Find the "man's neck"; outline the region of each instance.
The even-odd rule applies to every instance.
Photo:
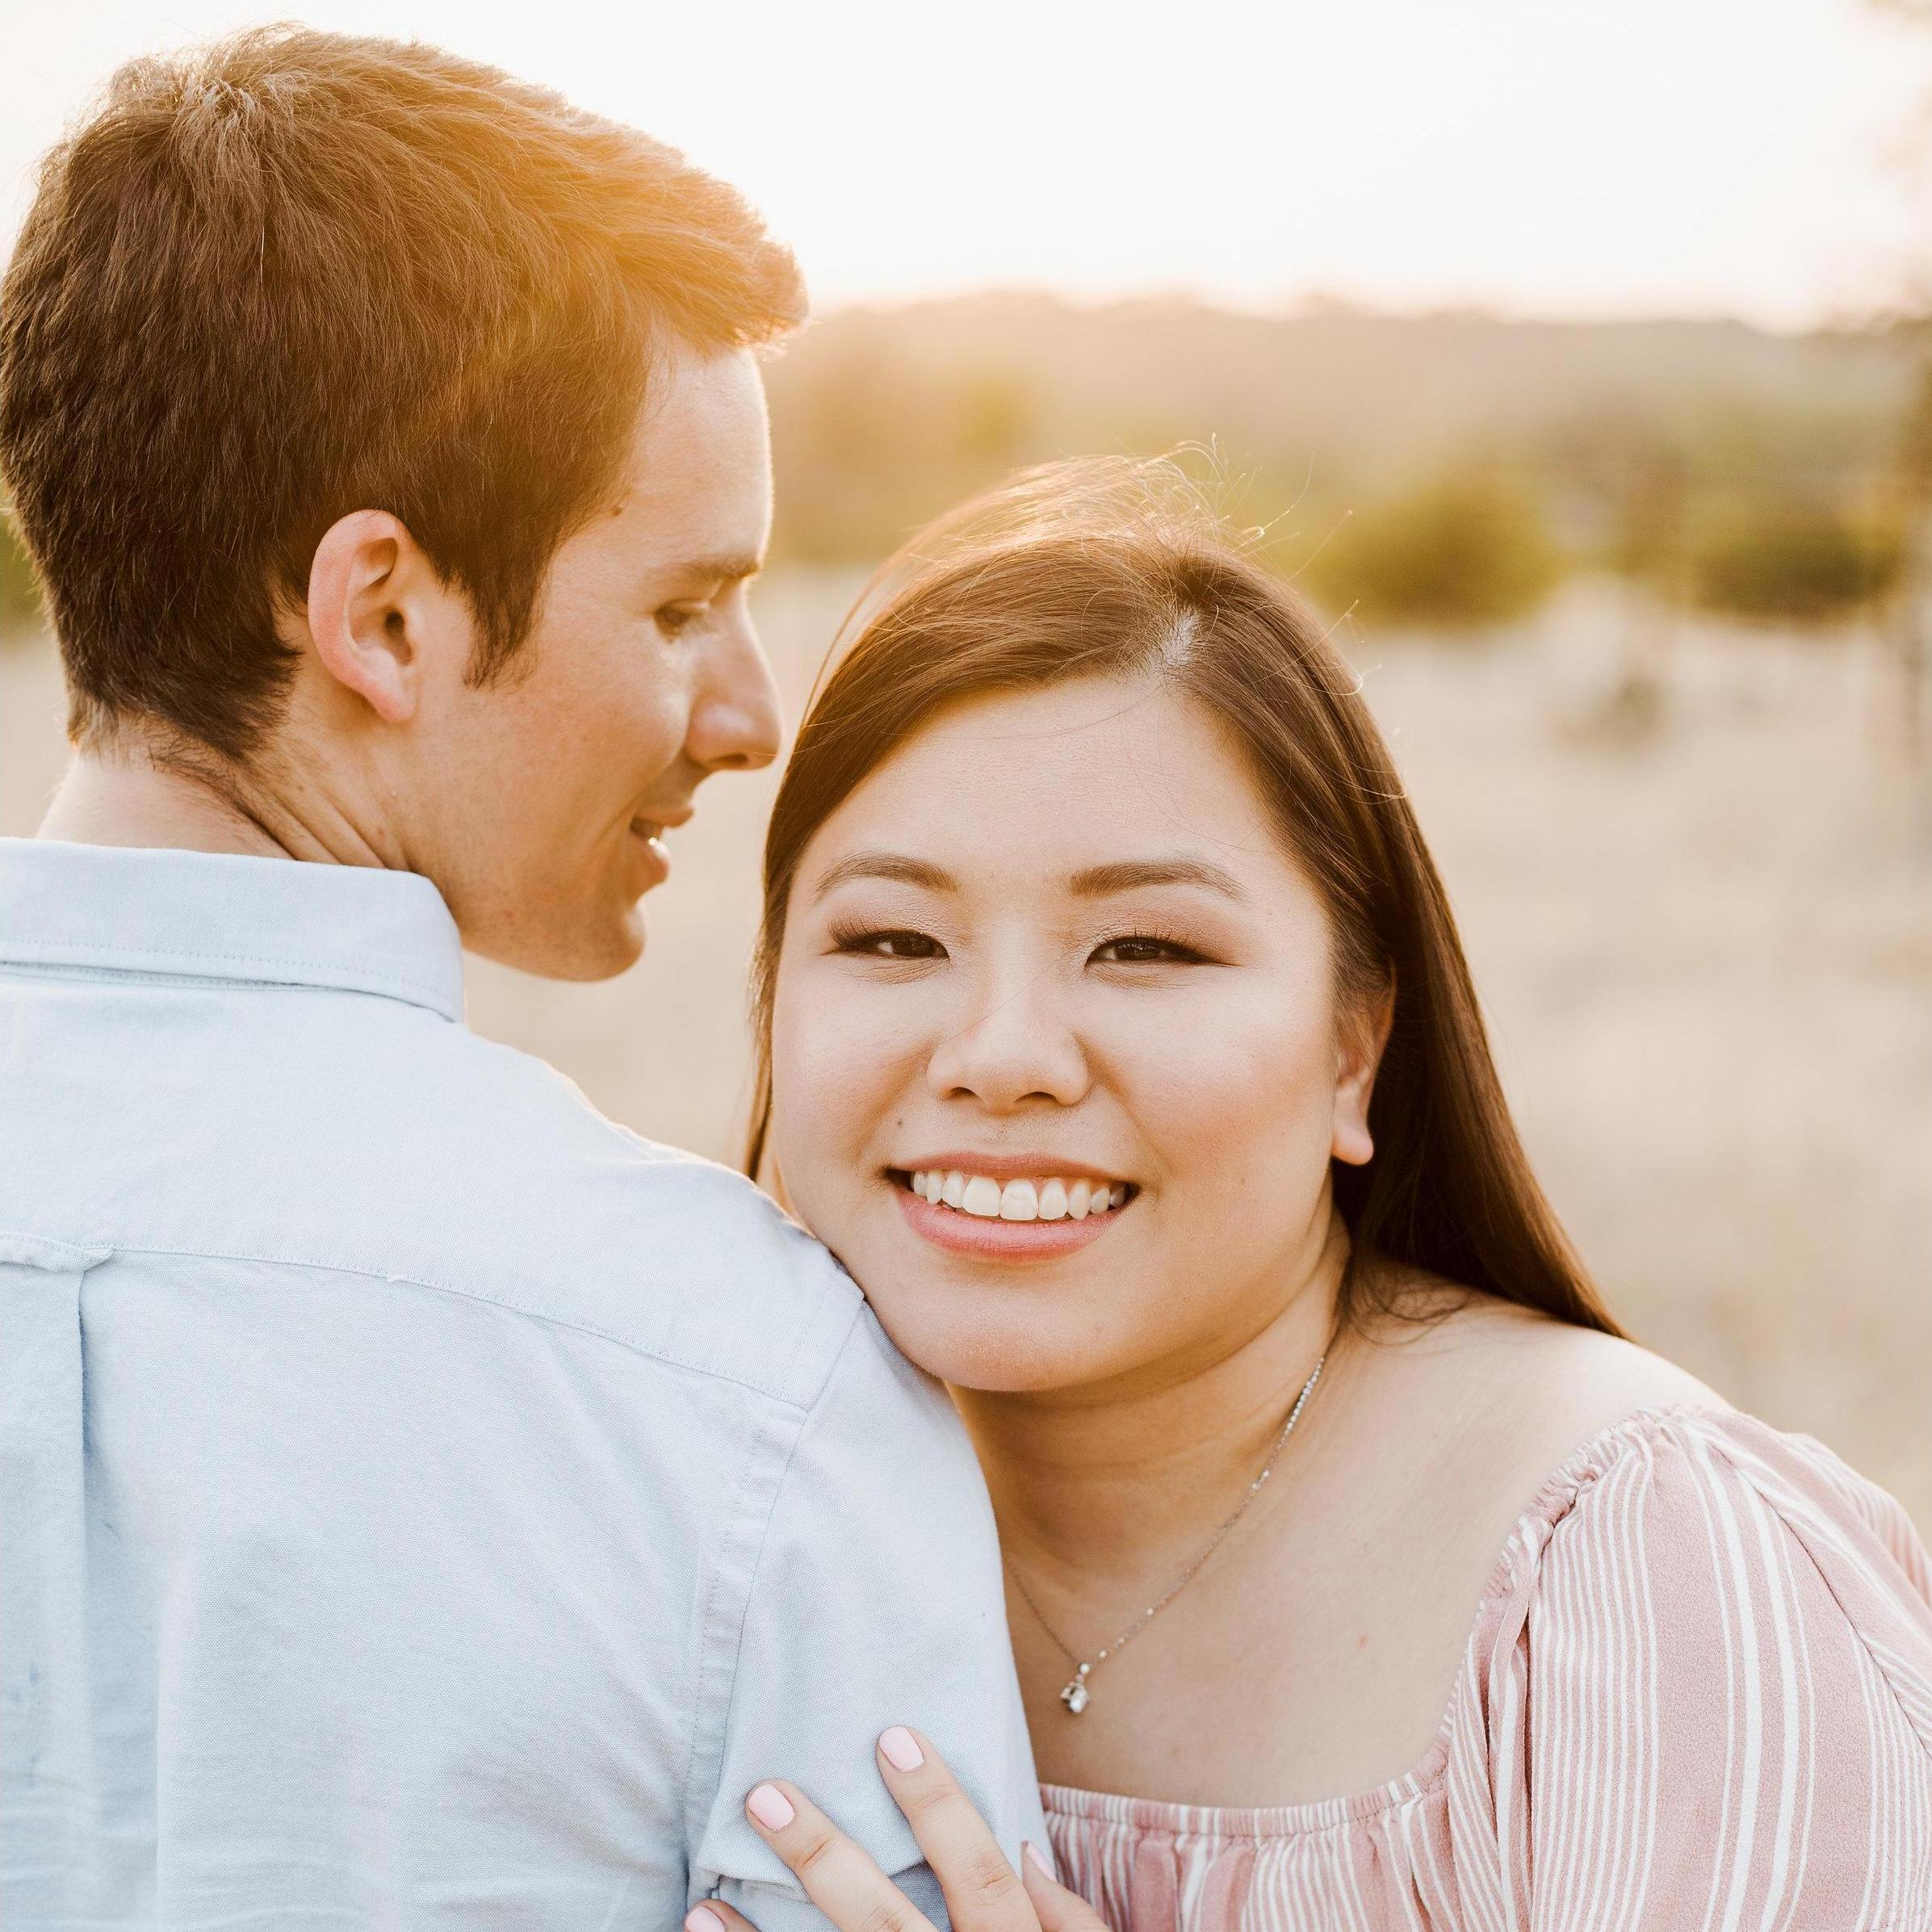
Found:
[[[1256,1331],[1218,1357],[1159,1385],[1008,1396],[959,1389],[953,1393],[983,1465],[1006,1548],[1031,1586],[1104,1600],[1191,1556],[1253,1481],[1297,1392],[1331,1341],[1338,1291],[1348,1253],[1347,1234],[1336,1215],[1316,1251],[1286,1271],[1294,1285]]]
[[[37,832],[40,838],[91,844],[167,849],[370,865],[388,862],[358,835],[345,815],[322,808],[294,809],[267,786],[249,783],[220,768],[163,758],[139,739],[128,739],[105,749],[78,749]]]

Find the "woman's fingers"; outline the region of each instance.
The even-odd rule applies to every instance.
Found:
[[[881,1735],[877,1757],[882,1775],[909,1823],[945,1896],[953,1932],[1039,1932],[1033,1905],[991,1830],[926,1737],[903,1726],[894,1726]]]
[[[1107,1932],[1105,1926],[1081,1897],[1058,1884],[1039,1850],[1029,1843],[1022,1862],[1021,1875],[1043,1932]],[[721,1899],[710,1898],[694,1906],[684,1922],[685,1932],[758,1932],[754,1924]]]
[[[684,1919],[685,1932],[758,1932],[752,1922],[722,1900],[709,1897],[691,1909]]]
[[[893,1726],[877,1742],[878,1767],[909,1824],[945,1896],[953,1932],[1108,1932],[1103,1921],[1075,1894],[1060,1886],[1038,1850],[1029,1845],[1025,1882],[1009,1864],[993,1834],[927,1738],[903,1727]],[[839,1932],[934,1932],[928,1922],[864,1850],[834,1825],[794,1784],[774,1779],[756,1786],[745,1800],[747,1819],[800,1881],[807,1896]],[[756,1932],[748,1922],[720,1900],[705,1900],[685,1919],[686,1932]]]
[[[745,1802],[746,1817],[799,1880],[807,1896],[840,1932],[934,1932],[934,1928],[861,1846],[838,1829],[794,1785],[773,1780],[755,1787]],[[704,1909],[719,1911],[719,1901],[710,1901]]]
[[[1022,1861],[1022,1880],[1043,1932],[1109,1932],[1104,1922],[1083,1897],[1059,1884],[1041,1850],[1029,1842],[1025,1847]],[[711,1928],[702,1928],[700,1932],[711,1932]]]

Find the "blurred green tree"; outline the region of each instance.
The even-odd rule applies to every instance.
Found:
[[[1834,504],[1771,501],[1736,501],[1702,522],[1690,534],[1688,562],[1689,589],[1695,601],[1707,609],[1754,620],[1806,624],[1829,623],[1850,618],[1882,601],[1896,585],[1904,559],[1903,534],[1893,519],[1850,512]]]
[[[1492,470],[1449,471],[1416,490],[1369,505],[1355,514],[1305,565],[1302,579],[1331,609],[1351,609],[1368,620],[1465,631],[1498,626],[1528,616],[1540,606],[1562,575],[1565,559],[1550,537],[1540,504],[1528,491]]]
[[[40,598],[31,564],[10,515],[0,513],[0,639],[27,635],[38,630],[41,619]]]
[[[870,562],[886,554],[930,517],[1015,468],[1055,452],[1044,444],[1035,390],[1017,373],[977,363],[951,367],[911,353],[895,335],[892,319],[857,316],[847,338],[793,366],[782,359],[773,367],[770,380],[779,517],[774,539],[777,555],[813,563]]]

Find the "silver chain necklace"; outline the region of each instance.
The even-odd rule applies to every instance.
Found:
[[[1060,1690],[1059,1699],[1071,1715],[1079,1716],[1092,1701],[1088,1682],[1094,1668],[1125,1648],[1192,1579],[1255,1502],[1321,1377],[1326,1359],[1326,1351],[1307,1378],[1270,1449],[1265,1464],[1238,1505],[1198,1555],[1160,1598],[1132,1624],[1090,1659],[1083,1659],[1049,1622],[1016,1569],[1007,1565],[1017,1590],[1043,1629],[1075,1667],[1075,1676]]]

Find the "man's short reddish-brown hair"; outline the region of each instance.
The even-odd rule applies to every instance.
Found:
[[[333,520],[360,507],[394,513],[478,614],[477,680],[500,672],[528,632],[551,555],[615,480],[656,354],[673,341],[708,352],[768,342],[803,317],[798,267],[738,194],[663,145],[484,66],[429,47],[282,27],[248,31],[186,56],[136,61],[115,73],[102,107],[49,155],[0,294],[0,459],[65,656],[75,733],[84,740],[136,720],[243,757],[277,719],[295,655],[276,635],[277,606],[304,597],[314,546]]]

